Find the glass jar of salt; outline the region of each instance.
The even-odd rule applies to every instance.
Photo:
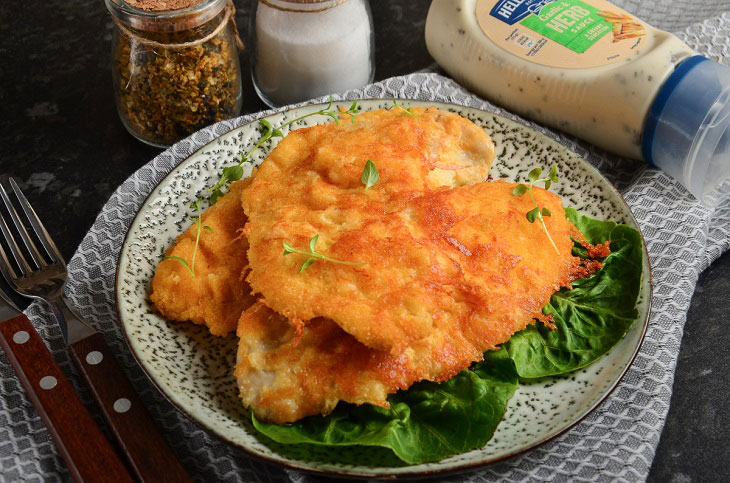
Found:
[[[374,44],[371,13],[367,0],[258,0],[251,17],[250,42],[253,52],[251,56],[251,68],[253,83],[257,92],[263,101],[270,106],[275,107],[363,86],[371,82],[374,76]]]

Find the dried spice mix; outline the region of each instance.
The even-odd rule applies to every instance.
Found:
[[[225,0],[205,0],[191,6],[191,0],[129,0],[129,4],[118,0],[107,0],[107,6],[115,18],[115,33],[112,48],[112,64],[117,106],[123,124],[138,139],[156,146],[167,146],[212,123],[237,116],[241,107],[241,76],[238,55],[238,37],[233,20],[233,6]],[[177,10],[158,10],[180,6]]]

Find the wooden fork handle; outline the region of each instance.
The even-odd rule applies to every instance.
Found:
[[[191,481],[155,424],[139,397],[99,333],[90,336],[69,345],[72,357],[91,391],[113,436],[130,464],[136,477],[143,482],[166,481],[174,481],[178,482]]]
[[[33,404],[49,431],[73,478],[80,482],[97,482],[108,481],[131,482],[132,478],[110,443],[96,424],[31,323],[24,314],[0,323],[0,343]]]

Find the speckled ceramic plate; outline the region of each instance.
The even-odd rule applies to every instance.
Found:
[[[608,395],[631,363],[638,350],[647,327],[651,292],[650,270],[645,246],[643,279],[638,307],[639,317],[624,339],[606,355],[590,366],[562,378],[547,378],[533,383],[522,383],[510,402],[506,413],[494,436],[485,447],[434,463],[411,466],[400,464],[388,451],[377,448],[342,448],[337,450],[338,463],[332,460],[332,450],[320,447],[276,444],[257,434],[250,423],[250,413],[241,406],[232,372],[237,342],[234,335],[224,339],[212,336],[203,328],[189,324],[168,322],[155,313],[148,300],[148,288],[155,268],[176,236],[191,223],[190,205],[197,194],[215,182],[222,168],[235,160],[259,138],[257,122],[237,128],[217,138],[181,163],[151,193],[130,227],[120,255],[117,277],[116,294],[120,320],[132,351],[146,373],[168,399],[192,419],[221,438],[253,455],[302,470],[353,476],[411,476],[453,471],[490,463],[530,449],[554,437],[580,421]],[[531,168],[557,163],[562,179],[551,189],[563,196],[564,204],[596,218],[613,220],[638,228],[637,223],[621,196],[597,170],[565,147],[523,125],[485,111],[448,104],[402,101],[402,105],[431,105],[461,114],[484,128],[495,142],[497,155],[491,170],[492,177],[524,181]],[[275,126],[306,113],[320,110],[321,106],[306,106],[270,116],[269,121]],[[390,100],[365,100],[360,103],[364,111],[392,107]],[[325,116],[315,116],[297,124],[294,128],[327,122]],[[253,158],[260,163],[271,149],[269,144]]]

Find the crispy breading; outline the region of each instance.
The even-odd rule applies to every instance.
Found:
[[[354,267],[318,262],[299,275],[296,271],[303,260],[282,257],[278,236],[264,237],[251,247],[257,259],[283,278],[277,293],[290,305],[308,307],[318,316],[303,327],[300,337],[290,321],[262,304],[272,304],[269,298],[244,313],[237,328],[240,341],[236,374],[243,401],[262,419],[280,423],[331,411],[339,400],[387,406],[387,395],[421,380],[446,381],[536,319],[551,322],[541,311],[555,291],[600,268],[600,263],[585,264],[571,253],[577,230],[563,215],[560,197],[535,187],[535,200],[554,214],[545,221],[560,253],[556,253],[538,222],[530,223],[524,215],[533,207],[530,196],[512,196],[513,183],[489,182],[465,187],[435,190],[409,201],[401,211],[369,220],[362,227],[333,236],[322,230],[329,256],[369,261],[366,267]],[[423,337],[407,339],[399,346],[368,347],[359,341],[391,341],[405,333],[398,330],[403,320],[422,322],[430,328]],[[309,234],[289,233],[298,245],[305,245]]]
[[[555,253],[539,223],[530,224],[524,214],[534,207],[529,196],[514,197],[511,192],[514,185],[502,182],[492,182],[450,189],[435,190],[409,200],[402,208],[388,212],[339,208],[335,213],[347,215],[325,218],[316,210],[299,209],[295,219],[287,217],[275,221],[250,218],[246,228],[249,243],[250,281],[253,289],[261,294],[265,304],[290,319],[304,321],[318,317],[328,317],[367,346],[399,354],[412,342],[426,336],[442,321],[469,325],[493,313],[502,323],[489,329],[498,332],[485,339],[484,350],[501,342],[537,314],[551,294],[565,283],[573,260],[571,235],[576,230],[562,215],[561,198],[538,188],[534,189],[536,201],[558,215],[545,219],[561,254]],[[282,256],[282,241],[303,249],[314,234],[319,234],[319,251],[338,260],[367,262],[367,266],[350,266],[319,261],[297,275],[304,257],[297,255]]]
[[[206,325],[214,335],[224,336],[234,330],[241,313],[254,302],[249,285],[243,280],[242,271],[247,263],[246,252],[249,245],[240,232],[246,221],[240,202],[241,193],[248,180],[232,184],[229,191],[202,215],[202,224],[211,227],[212,231],[204,230],[201,235],[195,263],[195,278],[179,261],[168,259],[161,261],[152,280],[150,299],[163,316],[168,319]],[[178,237],[175,244],[166,251],[166,255],[181,257],[191,265],[197,229],[195,224]]]
[[[232,184],[230,192],[204,214],[203,222],[215,230],[202,236],[194,279],[180,263],[170,260],[161,262],[152,284],[154,303],[166,318],[206,324],[214,334],[224,335],[237,326],[239,345],[235,374],[243,402],[263,421],[284,423],[331,411],[339,401],[388,407],[387,396],[422,380],[446,381],[537,319],[551,325],[552,321],[540,311],[555,291],[601,268],[599,261],[584,262],[572,255],[573,239],[583,238],[564,216],[559,196],[534,187],[534,199],[553,214],[544,219],[557,248],[557,254],[539,223],[530,223],[524,215],[534,207],[530,195],[513,196],[514,183],[484,181],[494,155],[494,146],[482,129],[461,117],[433,109],[414,109],[415,117],[398,110],[371,112],[331,125],[295,130],[280,143],[249,181]],[[305,251],[313,235],[320,235],[316,250],[337,260],[367,263],[357,266],[318,261],[299,273],[306,256],[283,253],[283,241]],[[167,254],[191,260],[195,237],[195,226],[182,235]],[[360,179],[366,160],[375,162],[380,176],[378,183],[366,190]]]
[[[356,404],[371,404],[388,408],[387,395],[425,379],[443,381],[452,377],[472,361],[480,359],[482,352],[458,332],[447,338],[441,330],[416,342],[399,356],[367,347],[345,332],[331,320],[319,318],[309,322],[299,337],[287,319],[261,303],[257,303],[243,313],[237,329],[239,344],[235,375],[243,403],[252,409],[260,420],[281,424],[295,421],[305,416],[330,413],[340,400]]]
[[[398,110],[369,113],[357,116],[354,123],[345,118],[336,124],[297,130],[287,136],[258,173],[268,173],[269,182],[282,182],[283,192],[274,193],[257,190],[250,198],[259,195],[265,197],[255,201],[265,207],[273,201],[268,196],[276,196],[279,203],[297,203],[297,192],[286,188],[294,184],[299,189],[309,189],[308,182],[306,170],[295,171],[272,160],[292,161],[291,153],[306,155],[315,150],[321,170],[344,165],[347,160],[356,163],[368,153],[389,153],[392,162],[387,175],[385,160],[381,165],[381,185],[386,176],[391,178],[389,193],[421,191],[425,186],[439,186],[443,184],[460,184],[485,179],[494,153],[493,143],[482,129],[456,115],[432,109],[416,109],[418,120]],[[212,227],[215,233],[203,232],[195,265],[196,277],[192,278],[186,268],[177,261],[165,260],[160,263],[153,279],[151,301],[167,319],[205,324],[216,335],[225,335],[234,329],[241,312],[255,300],[247,283],[239,277],[246,264],[247,240],[236,231],[246,223],[246,217],[240,205],[240,199],[243,187],[250,183],[250,179],[232,184],[229,192],[203,215],[204,223]],[[196,228],[193,224],[165,254],[191,261],[195,242]],[[393,139],[388,143],[377,143],[377,149],[362,134],[376,127]],[[333,202],[328,192],[310,187],[319,203]],[[345,156],[337,146],[341,144],[351,147]],[[328,171],[325,178],[343,175]],[[437,160],[441,162],[441,169],[431,166]],[[419,135],[418,141],[408,137],[412,134]],[[272,177],[271,170],[280,170]],[[358,184],[362,168],[357,173]]]
[[[251,271],[248,279],[254,291],[262,295],[266,304],[298,324],[319,316],[329,317],[366,344],[377,348],[401,350],[409,341],[426,336],[431,329],[431,318],[410,314],[411,309],[424,314],[430,310],[420,305],[420,290],[400,300],[405,303],[397,308],[388,300],[380,300],[379,304],[392,310],[388,317],[372,324],[379,317],[372,303],[362,303],[363,290],[374,300],[387,293],[381,288],[358,286],[368,276],[387,284],[386,277],[402,275],[409,250],[418,250],[417,246],[407,247],[396,238],[402,235],[408,239],[408,226],[402,225],[398,233],[385,226],[397,221],[399,211],[412,199],[437,188],[467,185],[485,180],[494,154],[494,145],[482,128],[457,115],[431,108],[413,110],[414,117],[399,110],[370,112],[357,116],[354,122],[343,120],[337,125],[332,124],[293,131],[283,140],[261,166],[250,186],[243,192],[242,203],[249,220],[245,233],[251,244],[249,255]],[[348,285],[347,278],[337,281],[338,271],[328,272],[314,266],[299,278],[295,273],[302,261],[297,256],[281,257],[282,241],[303,249],[313,235],[320,234],[318,249],[325,253],[334,248],[339,259],[349,261],[369,261],[370,255],[331,246],[337,242],[344,248],[347,238],[355,237],[368,228],[384,227],[381,232],[391,238],[394,252],[405,258],[379,276],[380,266],[368,265],[357,285]],[[365,190],[360,177],[368,159],[375,163],[379,173],[379,183]],[[309,278],[318,280],[311,290],[297,291]],[[328,303],[328,285],[336,286],[340,293]],[[351,300],[346,291],[361,292]]]
[[[445,186],[460,186],[486,180],[494,155],[494,144],[482,128],[460,116],[433,108],[413,108],[413,117],[397,109],[364,113],[356,116],[352,123],[347,117],[335,123],[294,130],[284,138],[255,173],[253,182],[243,195],[242,202],[247,216],[274,218],[303,210],[314,210],[326,219],[332,206],[350,205],[354,208],[386,210],[390,204],[399,202],[425,190]],[[360,177],[367,160],[373,160],[379,172],[379,182],[365,192]]]

